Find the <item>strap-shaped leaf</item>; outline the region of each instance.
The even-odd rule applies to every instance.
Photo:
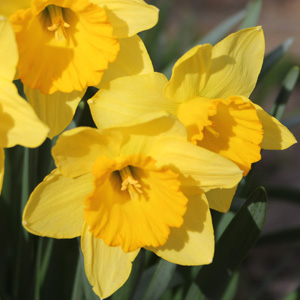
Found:
[[[156,300],[160,299],[160,298],[167,288],[171,280],[175,270],[176,266],[176,264],[171,263],[162,259],[161,259],[158,264],[155,271],[150,283],[144,295],[143,300]]]
[[[288,38],[288,39],[284,41],[281,45],[276,48],[265,57],[260,75],[259,76],[258,81],[265,76],[268,71],[280,60],[289,49],[293,43],[294,42],[294,38]]]
[[[213,299],[222,296],[226,289],[233,274],[237,269],[248,253],[252,248],[256,242],[260,234],[265,221],[266,211],[266,196],[264,188],[257,188],[249,197],[245,203],[230,223],[216,244],[215,256],[212,264],[203,267],[198,274],[196,281],[203,293],[208,297]]]
[[[273,107],[272,106],[271,114],[279,120],[281,119],[285,109],[286,105],[291,94],[296,84],[299,77],[299,66],[295,66],[291,68],[287,74],[284,79],[280,90]]]
[[[247,9],[246,16],[244,20],[240,26],[239,29],[243,29],[256,26],[257,25],[261,10],[262,2],[261,0],[255,0],[255,1],[248,3]]]
[[[221,23],[217,25],[214,29],[204,36],[198,41],[193,45],[195,46],[199,44],[203,44],[208,43],[214,45],[224,38],[227,34],[229,34],[234,27],[243,20],[246,14],[246,10],[242,10],[231,16]]]
[[[194,283],[192,283],[184,300],[205,300],[205,296],[202,294],[201,290],[200,290],[198,285]]]
[[[145,251],[146,250],[142,249],[141,250],[136,258],[133,263],[132,270],[130,276],[124,285],[111,296],[111,300],[119,300],[117,299],[128,300],[133,299],[133,296],[136,291],[137,286],[139,286],[139,285],[143,271],[145,267]]]

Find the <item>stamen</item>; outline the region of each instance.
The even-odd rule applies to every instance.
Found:
[[[122,178],[121,191],[125,191],[127,188],[130,195],[131,199],[136,199],[138,195],[137,196],[137,192],[141,194],[142,192],[141,187],[142,187],[140,183],[136,180],[134,179],[130,170],[129,166],[126,167],[119,171],[121,178]]]
[[[65,28],[69,28],[71,26],[66,22],[64,21],[62,12],[62,8],[58,6],[54,5],[49,5],[47,7],[52,23],[52,25],[46,28],[50,31],[55,31],[55,39],[58,41],[62,41],[66,39],[67,37],[67,33]]]
[[[204,127],[212,134],[213,134],[217,139],[220,135],[221,134],[216,131],[211,127],[209,126]]]

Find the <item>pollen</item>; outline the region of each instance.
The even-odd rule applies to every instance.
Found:
[[[54,5],[49,5],[47,8],[48,11],[51,19],[52,25],[46,28],[50,31],[54,31],[55,33],[55,37],[56,41],[61,41],[66,40],[67,36],[66,28],[68,28],[71,26],[64,20],[63,15],[62,8],[58,6]]]
[[[142,194],[142,190],[141,189],[142,187],[140,183],[135,179],[134,178],[132,174],[129,166],[128,166],[119,171],[119,172],[122,179],[121,187],[121,191],[123,191],[128,190],[128,191],[130,195],[131,199],[135,199],[138,197],[138,193],[141,194]]]

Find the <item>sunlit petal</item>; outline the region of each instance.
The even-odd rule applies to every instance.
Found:
[[[153,69],[152,63],[146,48],[143,42],[138,35],[129,38],[119,39],[120,46],[120,50],[118,54],[117,58],[114,62],[110,64],[109,68],[104,72],[104,75],[100,83],[97,87],[100,88],[104,86],[108,82],[116,78],[126,76],[132,75],[152,73]]]
[[[181,174],[182,189],[186,195],[192,195],[199,194],[199,189],[202,189],[206,191],[215,188],[230,188],[236,185],[242,178],[242,171],[232,162],[215,153],[201,147],[196,146],[191,143],[187,143],[178,139],[162,139],[156,143],[149,154],[157,160],[158,165],[164,165],[169,167],[170,169],[175,170]]]
[[[0,143],[0,147],[11,147],[19,144],[28,147],[38,147],[45,139],[49,131],[48,127],[39,120],[31,106],[23,99],[18,94],[17,89],[14,84],[1,78],[0,79],[0,137],[1,135]]]
[[[1,16],[0,17],[0,55],[1,59],[0,78],[2,79],[6,79],[9,81],[13,80],[16,72],[16,68],[18,60],[18,51],[15,39],[14,33],[10,25],[8,20]],[[5,0],[3,3],[7,3]],[[3,5],[1,3],[0,7]]]
[[[179,228],[172,228],[169,238],[165,245],[156,248],[152,247],[147,247],[147,249],[152,251],[164,259],[171,262],[182,265],[199,265],[208,264],[212,262],[214,251],[214,233],[209,208],[204,194],[198,196],[189,198],[186,214],[184,216],[184,224]]]
[[[132,267],[132,263],[139,251],[139,249],[130,253],[123,252],[120,247],[109,247],[100,239],[96,239],[89,231],[87,225],[85,225],[82,233],[81,246],[84,257],[85,272],[89,281],[93,287],[94,292],[101,298],[107,298],[123,285],[129,277]]]
[[[146,4],[146,2],[142,0],[92,0],[91,2],[95,3],[102,7],[107,11],[108,19],[112,24],[114,29],[113,34],[119,38],[129,37],[135,35],[141,31],[154,27],[158,20],[158,10],[156,7]]]
[[[139,123],[138,118],[143,115],[151,112],[162,111],[174,111],[175,107],[175,103],[165,98],[163,94],[163,88],[167,81],[166,77],[162,74],[158,73],[151,73],[142,75],[122,77],[112,81],[101,89],[89,102],[93,118],[94,121],[99,128],[104,128],[116,126],[137,119],[137,123]],[[121,106],[123,110],[119,110]]]
[[[84,215],[83,213],[85,196],[92,191],[93,187],[92,180],[92,173],[75,178],[67,178],[62,176],[56,168],[51,174],[46,177],[42,183],[38,185],[31,195],[23,213],[23,226],[30,232],[37,235],[58,238],[72,238],[78,236],[80,236],[84,222]]]
[[[233,197],[237,188],[237,186],[234,187],[229,189],[213,189],[205,193],[208,201],[209,205],[210,208],[221,212],[226,213],[229,209],[231,205]]]
[[[259,106],[255,104],[255,107],[257,111],[258,116],[262,123],[264,132],[262,144],[262,149],[273,150],[281,150],[285,149],[298,142],[297,141],[291,132],[282,124],[275,118],[271,116],[267,113]]]
[[[263,31],[261,27],[254,27],[241,30],[228,36],[213,47],[212,52],[212,59],[209,79],[205,87],[200,96],[208,98],[221,98],[225,99],[232,95],[242,95],[248,98],[255,86],[262,64],[264,56],[265,44]]]
[[[57,92],[50,95],[46,95],[42,93],[37,89],[34,90],[24,86],[24,91],[29,103],[31,104],[39,118],[46,124],[50,127],[50,131],[47,137],[52,138],[62,132],[68,125],[71,121],[74,115],[79,102],[83,96],[85,91],[80,92],[76,91],[66,94],[67,93]]]
[[[185,101],[193,98],[199,96],[201,91],[206,84],[210,74],[211,56],[212,46],[208,44],[203,45],[199,45],[193,48],[184,54],[175,64],[172,72],[172,76],[165,88],[164,93],[166,97],[178,103],[181,103]]]
[[[87,127],[79,127],[74,129],[64,132],[60,137],[52,150],[52,154],[55,160],[55,164],[63,175],[67,177],[75,177],[92,171],[93,164],[100,155],[104,155],[110,158],[116,157],[119,152],[119,149],[122,142],[122,135],[116,131],[112,131],[105,135],[100,130]]]

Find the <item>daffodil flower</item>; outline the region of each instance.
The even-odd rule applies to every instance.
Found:
[[[141,0],[90,0],[41,0],[23,1],[13,0],[8,3],[1,4],[0,9],[5,10],[8,15],[17,7],[23,8],[13,13],[10,18],[15,32],[19,50],[18,76],[25,86],[25,94],[39,116],[51,129],[50,138],[61,132],[70,122],[80,101],[88,86],[95,86],[120,76],[152,72],[153,68],[150,59],[143,43],[136,33],[151,28],[156,24],[158,16],[158,9],[145,3]]]
[[[12,147],[17,144],[29,147],[38,147],[45,139],[49,130],[46,125],[39,120],[33,110],[27,102],[19,96],[16,88],[12,81],[15,75],[18,58],[18,54],[17,47],[13,31],[9,22],[2,16],[0,16],[0,55],[1,59],[0,68],[0,193],[2,186],[2,182],[4,174],[4,148]]]
[[[59,238],[73,238],[81,235],[81,246],[84,257],[86,274],[96,293],[102,298],[107,297],[124,284],[130,274],[132,262],[142,247],[152,251],[166,260],[183,265],[198,265],[211,263],[214,251],[214,237],[210,213],[204,191],[219,187],[232,187],[242,178],[242,172],[235,164],[219,155],[188,142],[185,128],[175,117],[163,114],[154,114],[143,123],[127,127],[114,128],[103,130],[81,127],[64,132],[58,139],[52,153],[57,167],[32,193],[23,214],[23,224],[28,231],[37,235]]]
[[[261,158],[260,149],[284,149],[297,142],[291,132],[277,120],[269,115],[259,106],[251,102],[248,98],[255,86],[262,65],[264,54],[264,36],[261,26],[242,30],[228,36],[213,47],[209,44],[196,46],[186,53],[175,63],[170,81],[163,75],[156,73],[121,78],[113,81],[98,92],[89,102],[92,113],[99,128],[105,128],[130,121],[137,120],[145,114],[155,111],[166,111],[177,116],[187,129],[189,140],[193,143],[217,153],[235,162],[244,172],[244,177],[249,171],[252,164]],[[210,203],[211,207],[224,212],[229,209],[234,190],[229,191],[211,191]]]

